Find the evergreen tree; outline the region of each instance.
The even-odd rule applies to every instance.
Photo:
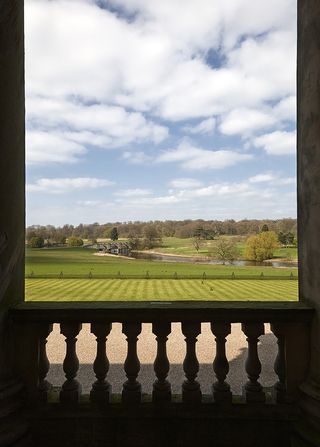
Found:
[[[114,241],[118,240],[118,231],[116,227],[113,227],[110,233],[110,238],[113,242]]]

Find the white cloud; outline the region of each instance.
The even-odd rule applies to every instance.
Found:
[[[34,159],[33,151],[42,154],[36,161],[41,162],[59,161],[63,162],[71,158],[73,162],[80,155],[86,152],[84,148],[87,144],[107,149],[118,147],[123,147],[131,143],[137,143],[145,141],[149,141],[156,144],[168,137],[168,129],[145,118],[141,113],[129,112],[118,106],[109,106],[101,104],[87,105],[69,100],[54,99],[46,97],[33,97],[27,101],[27,115],[28,125],[30,129],[27,133],[29,137],[29,143],[27,149],[31,154],[28,158]],[[46,136],[46,140],[41,148],[41,140],[39,135]]]
[[[79,200],[81,201],[76,201],[77,205],[78,205],[82,207],[91,207],[96,208],[97,206],[101,206],[101,205],[103,202],[99,200],[85,200],[83,201]]]
[[[201,182],[198,180],[191,178],[178,178],[169,182],[169,186],[176,189],[185,189],[196,188],[202,186],[202,182]]]
[[[192,189],[182,189],[162,194],[142,197],[119,197],[113,201],[80,201],[68,200],[68,196],[61,196],[62,204],[58,207],[45,204],[40,211],[38,205],[29,205],[28,219],[30,224],[34,223],[43,224],[61,224],[61,222],[78,223],[78,222],[89,223],[95,221],[106,222],[106,216],[110,216],[110,207],[112,207],[112,218],[107,219],[114,221],[127,221],[129,215],[131,220],[178,219],[200,218],[205,219],[221,219],[232,218],[237,219],[248,218],[250,212],[250,218],[278,218],[288,216],[294,216],[296,212],[296,196],[295,187],[287,191],[279,190],[274,183],[267,185],[263,183],[251,183],[247,181],[237,182],[219,182]]]
[[[183,130],[188,133],[195,134],[210,134],[214,132],[215,128],[216,122],[215,118],[211,117],[202,121],[197,125],[193,126],[187,126],[183,127]]]
[[[295,122],[296,120],[296,96],[292,95],[281,100],[274,108],[274,112],[276,115],[278,119],[285,121],[290,121]]]
[[[271,133],[263,135],[258,137],[253,140],[253,144],[255,147],[264,149],[269,155],[288,155],[295,154],[296,146],[296,132],[276,131]]]
[[[181,190],[178,194],[178,196],[184,199],[188,198],[190,199],[202,197],[221,196],[227,196],[237,194],[242,197],[246,197],[251,196],[257,193],[245,182],[239,183],[225,182],[210,185],[205,187],[199,188],[192,190]]]
[[[202,117],[230,112],[235,108],[258,108],[270,102],[279,100],[286,96],[294,94],[295,90],[295,32],[279,32],[275,31],[260,39],[247,39],[239,46],[225,54],[226,62],[224,66],[217,68],[210,68],[203,59],[199,58],[183,61],[173,67],[166,91],[157,109],[162,116],[173,121],[195,117]],[[163,84],[160,89],[165,90]]]
[[[207,150],[191,145],[188,141],[184,141],[175,149],[166,151],[160,154],[156,159],[156,163],[180,162],[182,167],[187,170],[219,169],[222,169],[236,164],[242,161],[250,160],[253,156],[250,154],[243,154],[230,150]]]
[[[280,186],[296,185],[296,177],[284,177],[284,174],[280,172],[277,173],[261,173],[251,177],[248,179],[249,183],[257,184],[258,183],[269,183],[273,185]]]
[[[262,130],[270,128],[282,128],[288,122],[296,123],[296,96],[289,96],[279,101],[274,107],[266,106],[255,109],[244,108],[234,109],[230,112],[222,116],[219,128],[222,133],[226,135],[239,135],[246,138],[251,136],[255,133]]]
[[[228,67],[237,71],[249,81],[248,87],[251,85],[252,92],[248,92],[251,98],[254,94],[257,100],[259,97],[264,100],[280,97],[295,93],[295,86],[296,60],[295,56],[296,46],[296,37],[295,24],[293,21],[291,30],[275,30],[262,37],[258,38],[249,37],[242,42],[241,46],[232,50],[229,54]],[[246,87],[247,83],[243,85]]]
[[[80,177],[76,178],[43,178],[39,179],[33,183],[27,185],[27,190],[30,192],[37,192],[53,194],[62,194],[70,192],[77,190],[86,189],[93,189],[105,187],[114,184],[110,181],[105,179],[92,178],[86,177]]]
[[[73,163],[82,158],[90,159],[90,146],[108,149],[121,148],[120,159],[132,164],[160,167],[160,163],[176,163],[177,177],[182,176],[179,170],[223,169],[251,159],[254,155],[231,149],[211,150],[218,145],[213,141],[210,149],[205,149],[198,143],[185,142],[157,154],[153,146],[166,140],[169,126],[173,133],[179,128],[196,137],[213,134],[217,122],[223,135],[216,135],[220,147],[231,147],[223,142],[224,135],[245,137],[247,146],[261,148],[271,155],[294,152],[292,127],[295,121],[296,0],[271,0],[262,3],[254,0],[185,0],[182,7],[181,0],[101,0],[107,9],[100,9],[95,0],[27,0],[26,5],[26,52],[27,136],[28,158],[30,164]],[[296,210],[293,199],[271,190],[265,182],[247,182],[237,183],[224,182],[216,185],[177,184],[172,191],[146,195],[118,196],[113,218],[117,220],[179,217],[221,217],[271,216],[277,206],[281,210]],[[61,207],[61,213],[53,206],[46,216],[34,209],[33,214],[40,221],[45,218],[54,223],[58,218],[67,221],[104,220],[111,208],[85,200],[82,204],[74,202]],[[274,176],[278,186],[294,184],[294,178]],[[119,13],[107,11],[110,5],[123,8]],[[229,138],[233,145],[237,147],[237,140]],[[92,211],[89,219],[90,202]]]
[[[281,178],[277,180],[277,184],[280,185],[286,186],[287,185],[296,185],[297,181],[296,177],[289,177],[285,178]]]
[[[152,192],[150,189],[134,188],[132,189],[130,189],[120,190],[115,193],[116,196],[125,197],[141,197],[148,196],[152,194]]]
[[[94,2],[75,0],[38,1],[30,0],[26,5],[26,75],[28,96],[47,96],[65,98],[75,97],[88,101],[95,101],[132,108],[137,111],[151,112],[163,118],[174,121],[191,118],[205,118],[217,114],[230,112],[234,108],[257,108],[264,102],[279,100],[293,94],[295,90],[295,25],[296,7],[295,0],[271,0],[261,7],[257,2],[246,0],[227,2],[219,0],[187,0],[182,6],[179,0],[157,2],[113,0],[115,6],[121,5],[134,14],[128,22],[122,17],[105,9],[100,9]],[[213,61],[214,68],[209,66],[208,58],[211,50],[225,62],[222,67]]]
[[[223,117],[220,127],[221,132],[227,135],[234,135],[239,134],[243,136],[247,136],[256,131],[262,129],[269,128],[276,123],[276,118],[269,113],[260,110],[243,108],[244,109],[233,109],[230,113]]]
[[[127,161],[128,163],[133,164],[139,165],[142,164],[147,164],[153,161],[153,157],[150,156],[146,154],[142,151],[130,152],[132,151],[125,151],[122,155],[122,159]]]
[[[185,0],[182,5],[180,0],[163,0],[159,2],[151,2],[147,0],[111,0],[112,5],[124,7],[128,12],[137,14],[139,20],[154,22],[163,32],[180,45],[184,44],[192,50],[196,48],[207,48],[209,42],[219,43],[226,47],[232,47],[242,35],[249,35],[263,33],[274,28],[286,28],[294,22],[296,14],[295,7],[295,0],[270,0],[262,5],[254,1],[242,0],[235,0],[231,2],[216,0]]]
[[[75,135],[70,131],[65,133],[66,137],[77,138],[85,143],[94,143],[105,148],[123,146],[134,141],[150,141],[154,143],[158,143],[164,140],[168,135],[168,129],[145,119],[141,113],[131,112],[127,112],[124,108],[116,106],[110,106],[102,104],[86,105],[82,103],[56,99],[33,97],[27,102],[27,119],[30,124],[41,128],[45,127],[50,129],[61,128],[66,128],[76,133]]]
[[[275,177],[272,173],[261,173],[263,174],[258,174],[249,178],[249,183],[263,183],[272,181],[276,178]]]
[[[73,163],[77,161],[79,156],[84,155],[87,151],[84,145],[74,141],[71,141],[58,135],[53,132],[48,132],[36,130],[31,130],[27,132],[26,139],[26,148],[27,162],[31,164],[60,163]]]
[[[140,197],[120,198],[116,199],[116,203],[124,209],[131,209],[134,207],[145,209],[151,207],[158,207],[164,205],[178,204],[179,203],[188,201],[188,198],[180,197],[174,194],[169,194],[162,196],[152,196]]]
[[[246,218],[248,200],[252,207],[254,217],[268,217],[279,216],[278,204],[284,216],[290,210],[291,214],[294,207],[294,200],[292,203],[292,197],[288,203],[288,198],[290,194],[294,194],[294,192],[284,193],[280,194],[274,184],[270,185],[265,185],[253,184],[247,181],[241,181],[239,182],[223,182],[213,183],[206,186],[190,189],[178,189],[174,191],[169,191],[167,195],[153,195],[149,197],[124,197],[117,199],[116,213],[118,213],[115,219],[124,220],[118,217],[123,213],[125,217],[129,212],[131,216],[144,216],[145,219],[152,218],[163,218],[164,213],[167,218],[181,219],[182,218],[224,218],[228,217],[239,218]]]

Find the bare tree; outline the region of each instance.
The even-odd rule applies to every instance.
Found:
[[[237,247],[237,242],[238,241],[233,238],[222,238],[218,239],[215,245],[210,252],[210,255],[215,259],[220,260],[224,264],[227,262],[231,262],[238,258],[239,256],[239,251]]]
[[[192,241],[193,245],[197,252],[198,253],[200,248],[202,244],[202,241],[200,237],[198,236],[194,236],[196,237],[193,237]]]

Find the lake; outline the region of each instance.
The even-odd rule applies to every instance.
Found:
[[[137,259],[141,259],[153,261],[172,262],[204,264],[223,265],[223,261],[210,259],[196,257],[178,256],[162,254],[151,253],[143,252],[131,252],[131,257]],[[243,266],[252,266],[275,267],[290,267],[288,268],[298,267],[298,262],[293,262],[276,260],[259,262],[255,261],[237,260],[231,262],[225,262],[224,265]]]

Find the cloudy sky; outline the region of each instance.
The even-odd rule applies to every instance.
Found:
[[[295,173],[295,122],[296,0],[160,0],[26,0],[26,55],[28,224],[59,224],[161,219],[223,219],[296,217]]]

